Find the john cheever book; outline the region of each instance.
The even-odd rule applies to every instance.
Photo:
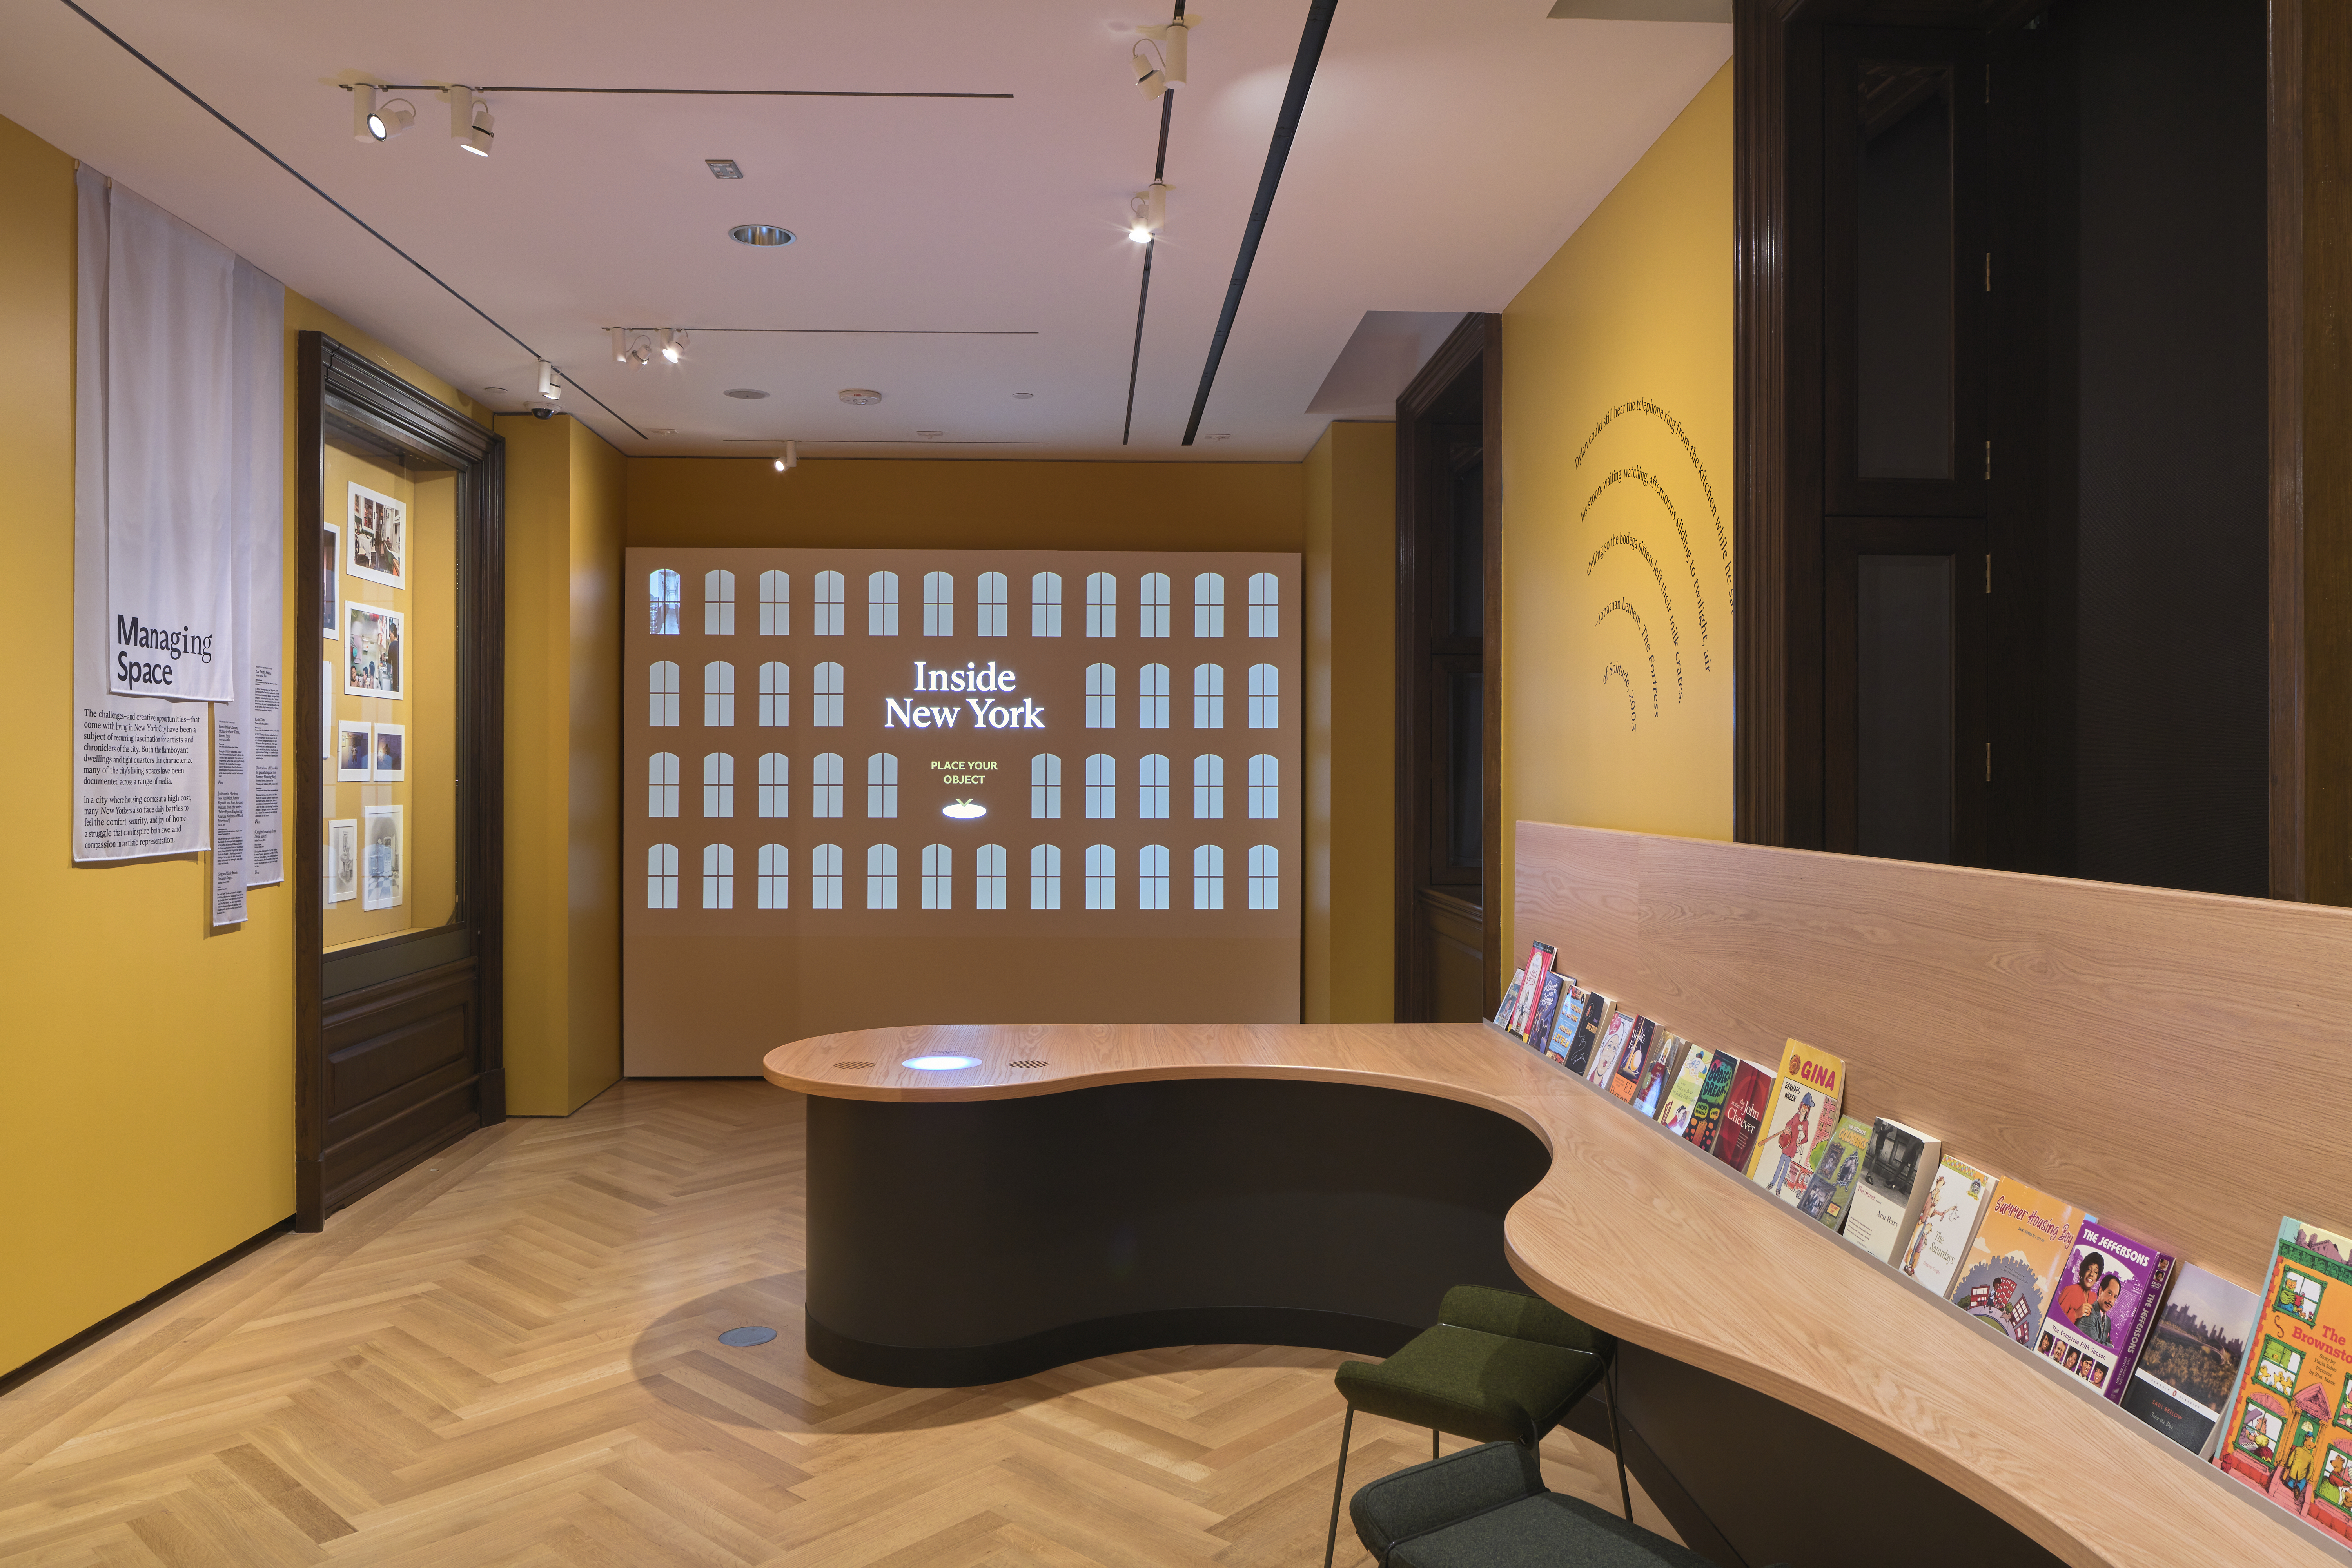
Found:
[[[2352,1239],[2290,1219],[2283,1220],[2266,1287],[2215,1462],[2224,1472],[2345,1542],[2352,1542]]]
[[[1749,1167],[1776,1076],[1769,1065],[1744,1061],[1734,1074],[1724,1103],[1721,1126],[1717,1133],[1712,1152],[1727,1165],[1744,1173]]]

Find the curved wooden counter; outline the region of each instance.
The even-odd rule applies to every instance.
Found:
[[[1484,1025],[916,1026],[819,1037],[782,1046],[765,1058],[765,1077],[777,1086],[827,1099],[917,1103],[1001,1100],[1172,1079],[1272,1079],[1365,1085],[1460,1101],[1501,1113],[1532,1131],[1552,1152],[1549,1171],[1509,1212],[1504,1232],[1511,1264],[1536,1292],[1628,1342],[1809,1414],[1943,1482],[2072,1564],[2184,1567],[2238,1561],[2310,1568],[2347,1561],[2314,1531],[2230,1482],[2060,1372],[1980,1331],[1969,1319],[1608,1098]],[[1937,1521],[1918,1519],[1914,1540],[1884,1542],[1879,1561],[1927,1561]],[[978,1068],[930,1073],[900,1067],[903,1058],[935,1052],[977,1057]],[[1847,1505],[1845,1477],[1825,1473],[1803,1506],[1832,1513]]]

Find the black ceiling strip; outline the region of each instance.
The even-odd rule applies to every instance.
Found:
[[[73,0],[59,0],[66,6],[296,180],[388,248],[536,360],[545,357],[412,256],[303,174]],[[643,440],[646,434],[564,373],[564,380]]]
[[[1240,303],[1336,8],[1337,0],[1310,0],[1305,29],[1278,115],[1264,171],[1244,234],[1234,273],[1213,339],[1181,444],[1189,447],[1193,444]]]
[[[1013,93],[807,89],[735,89],[529,86],[507,84],[473,86],[474,92],[664,96],[741,96],[805,98],[987,100],[1013,100]],[[449,83],[401,84],[373,84],[381,91],[440,91]],[[348,92],[354,84],[340,84]]]
[[[840,328],[766,328],[672,325],[667,329],[675,331],[721,334],[785,334],[790,333],[857,335],[1042,335],[1040,330],[860,329]],[[664,330],[656,326],[635,325],[611,329],[625,331],[649,331]]]
[[[1130,361],[1130,372],[1121,443],[1128,446],[1131,433],[1133,404],[1139,378],[1140,345],[1144,329],[1152,264],[1156,250],[1157,234],[1146,245],[1139,296],[1138,314]],[[1162,91],[1154,176],[1156,184],[1164,178],[1165,161],[1175,94],[1172,89]],[[1182,16],[1181,0],[1175,15]]]

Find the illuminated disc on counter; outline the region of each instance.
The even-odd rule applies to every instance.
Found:
[[[942,816],[957,819],[974,819],[984,816],[987,813],[985,807],[974,802],[961,799],[942,808]]]
[[[910,1069],[928,1071],[950,1071],[970,1068],[981,1065],[979,1058],[968,1056],[945,1054],[919,1056],[903,1059],[900,1065]]]

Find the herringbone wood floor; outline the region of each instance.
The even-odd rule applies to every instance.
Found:
[[[0,1400],[0,1562],[52,1565],[358,1563],[394,1565],[815,1564],[883,1568],[1216,1563],[1238,1568],[1319,1563],[1340,1422],[1328,1352],[1209,1345],[1109,1357],[991,1388],[909,1392],[856,1383],[809,1363],[802,1349],[803,1120],[801,1100],[756,1082],[625,1082],[568,1120],[518,1121],[479,1134],[336,1217],[323,1235],[278,1240]],[[1545,1447],[1549,1484],[1614,1508],[1614,1471],[1605,1453],[1557,1432]],[[1357,1423],[1349,1475],[1366,1479],[1427,1456],[1427,1434],[1370,1418]],[[772,1344],[730,1350],[715,1334],[747,1322],[776,1327]],[[1636,1519],[1666,1528],[1637,1489]],[[1341,1561],[1367,1561],[1343,1526]]]

